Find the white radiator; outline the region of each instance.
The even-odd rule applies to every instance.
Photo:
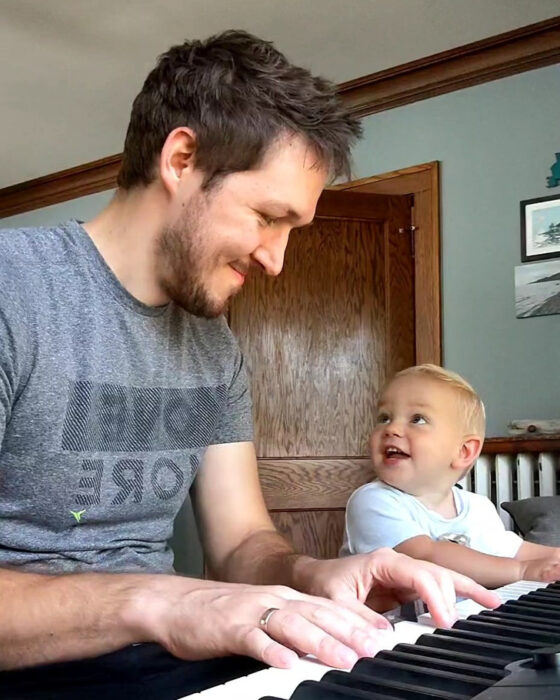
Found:
[[[541,453],[493,454],[484,454],[480,456],[472,470],[459,482],[462,487],[488,497],[496,506],[503,522],[507,529],[513,529],[511,517],[499,505],[505,501],[518,500],[534,496],[553,496],[560,492],[558,481],[560,474],[560,452],[545,452]]]

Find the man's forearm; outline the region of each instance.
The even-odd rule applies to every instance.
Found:
[[[253,534],[241,543],[228,557],[221,571],[216,572],[220,578],[231,582],[246,583],[261,585],[286,585],[307,592],[305,569],[305,564],[314,560],[308,557],[296,553],[292,545],[276,531],[270,530],[262,530]]]
[[[135,642],[148,641],[146,628],[139,624],[133,612],[136,599],[152,581],[173,577],[127,574],[77,574],[53,576],[15,572],[10,570],[0,570],[0,597],[2,604],[0,611],[0,669],[9,669],[51,662],[89,657],[109,652]]]

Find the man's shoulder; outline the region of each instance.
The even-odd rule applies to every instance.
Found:
[[[45,264],[53,255],[59,256],[60,252],[63,229],[63,225],[52,226],[13,228],[0,228],[0,270],[13,270],[19,267],[32,268],[34,262]]]

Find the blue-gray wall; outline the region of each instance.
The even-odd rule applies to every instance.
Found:
[[[545,183],[556,153],[560,151],[560,67],[555,65],[445,95],[364,118],[365,137],[355,151],[355,177],[363,177],[435,160],[441,161],[441,204],[444,365],[464,375],[479,390],[488,410],[488,435],[506,435],[508,420],[522,418],[560,418],[560,315],[516,319],[514,304],[514,267],[520,264],[520,200],[560,193],[560,187],[548,190]]]
[[[560,315],[516,320],[514,305],[514,267],[520,263],[519,200],[559,193],[560,188],[546,189],[546,179],[555,154],[560,151],[560,67],[556,65],[463,90],[364,118],[365,135],[355,152],[356,177],[364,177],[434,160],[441,161],[443,292],[443,348],[445,365],[463,374],[479,391],[487,405],[489,435],[505,434],[510,419],[560,417],[560,374],[557,369],[560,334]],[[112,193],[101,193],[2,220],[2,226],[55,222],[71,216],[88,219],[108,201]]]

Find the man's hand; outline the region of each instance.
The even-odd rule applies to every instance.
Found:
[[[361,608],[363,602],[377,611],[386,611],[410,600],[421,598],[426,604],[436,624],[445,627],[451,626],[456,618],[455,604],[457,595],[470,598],[488,608],[493,608],[500,604],[499,597],[467,577],[431,563],[417,560],[389,549],[381,549],[372,553],[322,561],[309,559],[302,562],[300,574],[304,582],[302,588],[313,594],[327,597],[355,610]]]
[[[180,576],[173,582],[166,576],[165,586],[142,592],[127,612],[127,622],[139,638],[158,642],[177,657],[192,660],[220,657],[231,654],[248,655],[275,667],[288,668],[303,654],[311,654],[327,665],[342,668],[350,668],[361,656],[372,656],[392,640],[391,625],[386,619],[364,606],[343,606],[327,599],[307,595],[284,586],[260,586],[201,581],[193,588],[186,588]],[[275,607],[265,627],[259,624],[264,612]]]

